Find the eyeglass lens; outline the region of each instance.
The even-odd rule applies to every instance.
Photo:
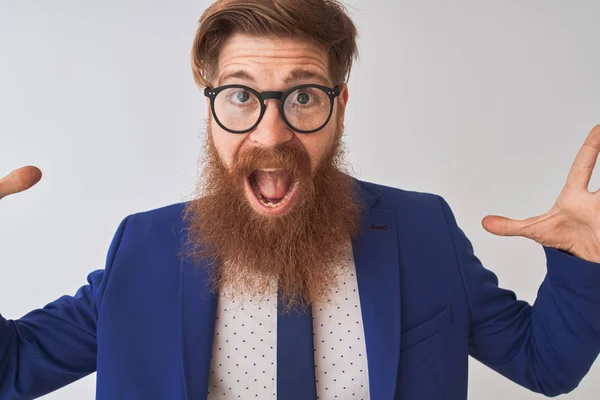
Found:
[[[309,131],[317,129],[324,125],[330,115],[331,103],[330,98],[323,90],[313,87],[303,87],[292,92],[284,99],[283,109],[286,121],[294,128],[303,131]],[[235,131],[243,131],[252,128],[259,120],[261,113],[261,103],[254,93],[246,89],[237,87],[223,90],[216,97],[214,103],[214,111],[218,119],[227,129]]]

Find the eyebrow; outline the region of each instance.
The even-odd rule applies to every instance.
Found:
[[[326,86],[330,86],[329,85],[328,79],[324,76],[322,74],[300,68],[295,68],[284,80],[285,83],[288,84],[295,81],[308,80],[318,80],[322,84]]]
[[[328,79],[323,75],[319,73],[300,68],[296,68],[290,72],[290,74],[283,80],[286,85],[292,82],[307,80],[317,80],[321,85],[329,86]],[[230,79],[239,79],[248,81],[256,83],[256,81],[252,75],[247,72],[243,70],[239,70],[229,73],[228,73],[221,77],[217,80],[219,87],[224,82]]]
[[[217,80],[218,84],[218,86],[221,86],[223,82],[233,78],[250,81],[255,83],[255,79],[250,74],[245,71],[241,70],[238,70],[227,74],[221,77]]]

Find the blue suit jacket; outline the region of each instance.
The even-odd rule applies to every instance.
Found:
[[[516,299],[513,292],[499,288],[496,276],[482,266],[444,199],[436,195],[404,191],[358,181],[357,189],[368,210],[353,244],[367,348],[371,399],[427,400],[431,399],[466,400],[469,354],[506,377],[534,391],[554,395],[573,390],[588,371],[600,351],[600,265],[582,260],[555,249],[545,248],[548,271],[533,306]],[[217,299],[208,289],[205,269],[177,256],[187,236],[181,219],[184,203],[127,217],[120,226],[109,249],[106,268],[89,274],[88,281],[73,297],[65,296],[13,322],[0,318],[0,399],[27,399],[50,392],[97,370],[97,398],[105,400],[126,399],[206,399]]]

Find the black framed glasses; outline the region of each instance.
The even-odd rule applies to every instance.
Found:
[[[293,87],[284,92],[276,91],[259,92],[245,85],[231,84],[212,89],[207,87],[203,93],[210,99],[212,115],[219,126],[230,133],[239,134],[247,133],[255,129],[262,119],[266,110],[266,99],[279,99],[279,112],[286,124],[294,131],[305,134],[317,132],[327,125],[333,113],[334,99],[340,95],[340,87],[331,88],[315,84],[305,84]]]

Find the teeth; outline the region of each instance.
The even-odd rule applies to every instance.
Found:
[[[289,198],[293,190],[297,183],[293,183],[290,187],[287,194],[280,200],[276,203],[273,203],[268,200],[261,194],[259,190],[255,188],[255,192],[256,196],[263,205],[270,208],[277,208],[283,206]]]
[[[260,171],[267,172],[274,172],[281,171],[284,169],[272,168],[267,168],[263,169],[260,169]]]

